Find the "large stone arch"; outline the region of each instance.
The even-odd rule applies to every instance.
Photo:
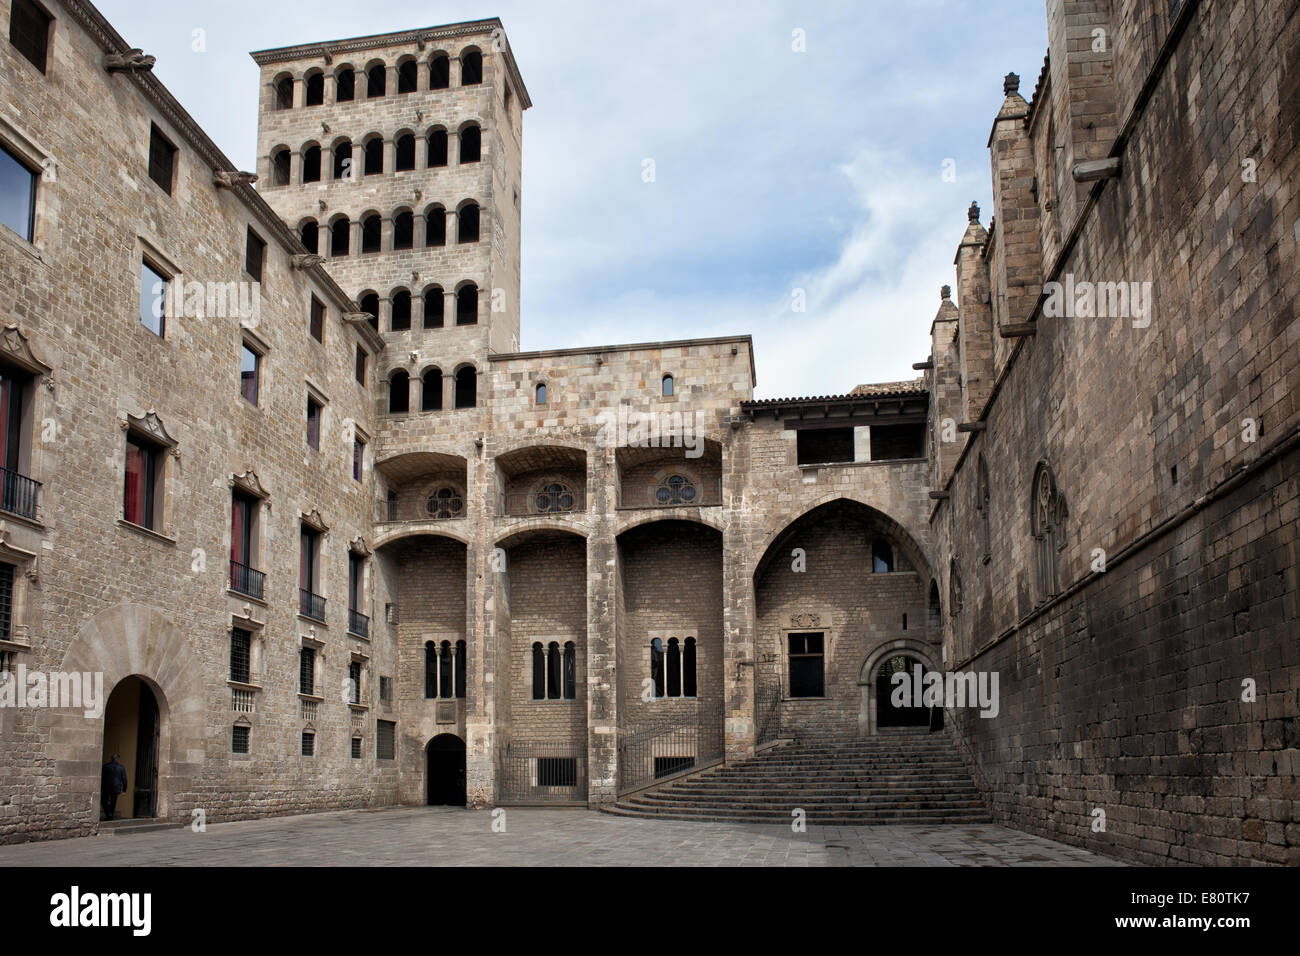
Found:
[[[61,667],[64,673],[103,673],[104,702],[122,680],[135,675],[148,685],[158,703],[160,719],[157,817],[161,819],[176,816],[175,794],[193,792],[206,751],[207,737],[204,724],[205,703],[202,663],[191,647],[184,631],[160,609],[132,602],[104,609],[84,624],[65,654]],[[51,753],[69,765],[68,775],[79,779],[85,813],[95,821],[104,726],[103,709],[86,733],[87,718],[80,714],[59,714],[56,721],[76,728],[75,734],[52,734]]]

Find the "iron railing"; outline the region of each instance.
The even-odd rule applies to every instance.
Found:
[[[585,512],[586,506],[584,489],[577,488],[558,491],[542,491],[530,493],[508,493],[501,496],[501,514],[512,517],[520,517]]]
[[[583,745],[512,743],[507,745],[501,768],[501,798],[503,802],[528,804],[541,803],[585,803],[587,799],[587,757]]]
[[[690,481],[676,482],[669,479],[655,484],[621,483],[619,494],[619,506],[623,508],[661,508],[718,506],[723,503],[721,478],[697,482]]]
[[[368,616],[353,609],[349,609],[349,623],[348,628],[351,633],[363,637],[368,637],[370,620]]]
[[[782,688],[781,679],[779,674],[768,680],[762,680],[761,670],[756,682],[755,691],[756,743],[760,745],[778,739],[781,734],[781,708]]]
[[[264,573],[231,559],[230,564],[230,589],[259,600],[264,600]]]
[[[725,749],[723,701],[700,701],[695,714],[641,728],[631,728],[619,742],[618,781],[621,795],[672,777],[711,765],[723,758]]]
[[[42,483],[6,468],[0,468],[0,475],[2,486],[0,493],[0,506],[3,510],[32,520],[36,520],[38,493]]]
[[[325,609],[326,599],[306,589],[300,588],[300,613],[305,617],[323,623],[325,622]]]

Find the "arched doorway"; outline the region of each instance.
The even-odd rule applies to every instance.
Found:
[[[442,734],[432,738],[427,747],[427,805],[466,806],[466,745],[462,739],[452,734]]]
[[[875,675],[876,710],[876,728],[881,729],[894,728],[898,729],[911,728],[937,730],[942,728],[943,705],[933,707],[923,706],[914,696],[910,706],[896,706],[893,700],[896,685],[894,675],[901,672],[907,675],[909,686],[914,690],[916,686],[915,671],[919,668],[922,680],[928,669],[922,661],[915,657],[900,653],[888,656],[877,667]]]
[[[115,819],[156,817],[158,810],[158,781],[161,726],[161,711],[153,690],[145,680],[133,675],[120,680],[109,697],[104,714],[104,731],[101,765],[107,764],[116,754],[126,773],[126,790],[114,803]]]

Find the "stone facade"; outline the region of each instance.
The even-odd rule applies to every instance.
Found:
[[[523,111],[533,105],[496,19],[261,51],[257,187],[251,188],[146,69],[108,69],[128,47],[89,3],[51,0],[49,60],[43,73],[10,43],[0,59],[11,110],[0,115],[0,144],[38,175],[31,239],[0,227],[7,377],[24,388],[17,474],[41,483],[30,515],[5,494],[0,563],[14,569],[3,668],[103,674],[108,715],[55,708],[0,708],[0,841],[90,833],[98,824],[99,764],[119,740],[157,753],[156,816],[179,820],[423,802],[605,804],[681,769],[746,758],[777,740],[901,734],[878,683],[895,665],[1000,673],[999,717],[951,707],[943,716],[1005,823],[1145,862],[1295,862],[1296,385],[1294,83],[1280,52],[1296,47],[1295,23],[1241,5],[1185,2],[1173,21],[1138,4],[1050,0],[1049,57],[1031,101],[1011,78],[990,138],[996,209],[987,230],[973,206],[956,254],[956,300],[945,286],[923,377],[822,397],[754,400],[755,358],[749,336],[520,353],[519,240]],[[170,315],[161,339],[140,318],[142,262],[183,282],[257,284],[258,317]],[[1152,281],[1152,322],[1047,315],[1043,287],[1069,274],[1081,281]],[[124,520],[126,441],[139,434],[162,450],[157,527]],[[248,566],[265,573],[265,587],[229,574],[236,494],[254,503]],[[153,125],[178,149],[171,194],[148,174]],[[241,394],[241,344],[260,355],[256,405]],[[248,230],[267,244],[260,279],[248,271]],[[252,634],[247,677],[233,663],[236,632]],[[147,739],[142,687],[158,702],[157,741]],[[322,406],[319,451],[311,447],[307,400]],[[1243,182],[1234,151],[1258,161],[1258,180]],[[1239,702],[1246,677],[1258,684],[1256,703]],[[325,308],[322,335],[312,329],[313,300]],[[1230,43],[1235,30],[1277,42]]]

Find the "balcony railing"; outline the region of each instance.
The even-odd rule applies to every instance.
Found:
[[[349,622],[348,629],[350,633],[363,637],[368,637],[370,620],[368,616],[353,609],[349,609]]]
[[[300,613],[305,617],[323,623],[325,622],[325,598],[306,589],[300,588]]]
[[[265,574],[232,559],[230,563],[230,589],[259,600],[264,600],[264,584]]]
[[[720,479],[695,482],[688,480],[676,480],[675,476],[656,484],[624,483],[620,486],[619,506],[625,508],[657,508],[717,506],[722,505],[722,484]]]
[[[0,506],[3,510],[32,520],[36,520],[38,493],[42,483],[7,468],[0,468],[0,478],[2,478],[2,489],[0,489]]]
[[[585,492],[581,489],[565,490],[546,490],[529,493],[507,493],[502,496],[502,513],[507,516],[518,517],[567,514],[586,511]]]

